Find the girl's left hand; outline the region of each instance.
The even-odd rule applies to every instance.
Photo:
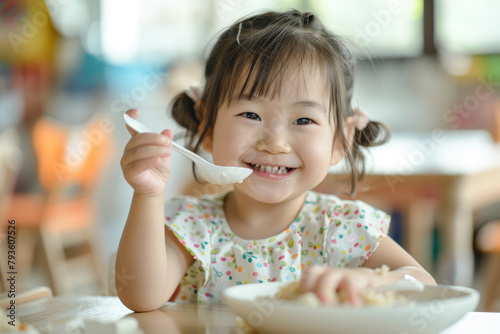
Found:
[[[361,296],[361,292],[367,289],[374,288],[389,283],[387,277],[381,275],[372,269],[366,268],[336,268],[317,266],[309,266],[303,273],[301,281],[301,288],[302,292],[311,292],[315,293],[321,302],[326,305],[331,305],[334,301],[332,292],[338,293],[346,298],[348,302],[355,306],[360,305],[362,301]]]

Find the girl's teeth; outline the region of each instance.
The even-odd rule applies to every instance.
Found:
[[[285,167],[271,166],[267,166],[255,164],[256,165],[252,165],[254,169],[258,171],[263,172],[274,174],[286,174],[287,172],[287,168]]]

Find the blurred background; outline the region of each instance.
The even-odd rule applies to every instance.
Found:
[[[14,264],[19,290],[47,284],[57,294],[108,294],[110,259],[116,250],[127,216],[133,191],[123,178],[119,161],[129,137],[122,120],[122,113],[130,108],[140,108],[141,120],[155,130],[170,128],[177,134],[183,131],[169,116],[170,98],[192,84],[203,81],[203,62],[214,39],[221,30],[240,17],[259,11],[293,8],[315,12],[335,33],[341,34],[359,59],[353,105],[363,109],[370,117],[388,124],[395,141],[369,171],[382,177],[383,183],[369,182],[357,192],[360,198],[393,214],[391,236],[406,248],[443,283],[461,283],[492,292],[500,285],[500,234],[496,220],[500,219],[499,171],[500,111],[500,30],[498,24],[500,0],[371,0],[191,0],[182,2],[162,0],[1,0],[0,5],[0,218],[2,250],[0,261],[3,278]],[[179,194],[218,190],[192,186],[191,163],[174,152],[173,176],[167,190],[167,199]],[[15,259],[8,257],[8,226],[16,227]],[[335,187],[327,183],[318,190],[334,192]]]

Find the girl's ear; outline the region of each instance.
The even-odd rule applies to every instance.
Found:
[[[354,137],[355,128],[354,119],[352,116],[348,116],[345,121],[344,128],[344,135],[347,140],[348,147],[351,147],[353,143]],[[331,165],[335,165],[344,157],[345,153],[344,148],[341,142],[338,138],[334,144],[331,161]]]

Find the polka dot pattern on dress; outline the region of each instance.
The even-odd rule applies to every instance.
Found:
[[[302,270],[311,265],[326,265],[337,268],[362,266],[375,250],[381,238],[385,236],[389,228],[391,218],[387,214],[374,208],[363,202],[342,200],[333,195],[322,194],[310,191],[299,214],[289,227],[277,235],[257,240],[242,239],[233,233],[226,219],[223,207],[225,197],[228,193],[197,198],[188,196],[176,197],[165,204],[165,223],[196,260],[188,269],[181,282],[181,289],[175,301],[193,303],[223,303],[222,292],[226,287],[243,284],[296,280],[300,278]]]

